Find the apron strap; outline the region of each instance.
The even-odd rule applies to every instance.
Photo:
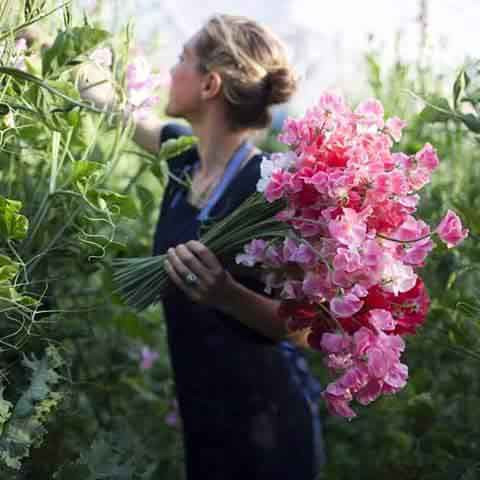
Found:
[[[228,186],[243,163],[251,149],[252,145],[248,141],[244,141],[241,145],[235,152],[229,162],[224,172],[221,180],[216,186],[207,203],[201,210],[197,217],[197,220],[202,221],[206,221],[208,218],[211,211],[218,201]]]

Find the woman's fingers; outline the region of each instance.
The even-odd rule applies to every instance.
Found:
[[[175,249],[175,253],[180,261],[186,266],[188,271],[194,273],[201,279],[205,282],[208,283],[210,280],[211,275],[208,269],[204,264],[186,245],[180,244]]]
[[[223,289],[228,278],[228,274],[216,257],[209,249],[199,242],[191,241],[186,244],[181,244],[167,250],[167,258],[165,262],[165,270],[177,287],[181,289],[184,293],[195,301],[214,305],[218,299],[219,291]],[[197,277],[197,281],[192,284],[187,282],[187,276],[193,274]]]
[[[184,280],[175,269],[172,265],[168,259],[164,263],[165,270],[175,285],[194,301],[199,301],[200,297],[194,289],[190,288],[186,285]]]
[[[211,250],[199,241],[191,240],[186,245],[206,266],[213,274],[217,274],[223,270],[223,267]]]
[[[169,248],[167,252],[167,258],[170,264],[173,268],[177,274],[180,279],[184,282],[186,276],[190,273],[192,273],[182,261],[177,254],[176,248]]]

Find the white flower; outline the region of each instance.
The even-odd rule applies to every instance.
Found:
[[[289,151],[284,153],[273,153],[270,157],[264,156],[260,166],[260,173],[261,177],[257,183],[257,192],[264,192],[268,184],[273,173],[279,170],[288,170],[296,164],[298,159],[294,152]]]
[[[112,63],[112,51],[108,48],[98,48],[91,53],[89,57],[93,62],[100,66],[107,67],[111,67]]]
[[[5,125],[9,128],[15,128],[15,121],[13,112],[10,111],[5,117],[4,121]]]
[[[382,280],[382,288],[386,291],[391,292],[397,295],[400,293],[408,291],[413,288],[417,280],[417,276],[411,266],[403,264],[402,262],[395,259],[388,253],[384,257],[383,263]]]

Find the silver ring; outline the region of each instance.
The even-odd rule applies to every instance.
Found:
[[[188,285],[193,286],[197,284],[198,282],[198,277],[193,272],[189,272],[185,277],[185,281],[187,284]]]

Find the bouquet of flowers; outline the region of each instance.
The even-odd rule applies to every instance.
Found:
[[[341,96],[327,92],[301,119],[287,119],[279,139],[290,148],[286,153],[277,153],[263,160],[256,194],[231,215],[212,228],[201,241],[225,258],[235,256],[238,264],[259,269],[267,293],[275,293],[281,300],[280,312],[291,331],[304,331],[309,346],[324,353],[327,367],[337,378],[326,387],[323,395],[331,412],[350,419],[356,415],[349,404],[353,399],[365,406],[383,394],[396,393],[406,385],[409,368],[400,360],[405,347],[404,334],[413,334],[424,321],[430,304],[424,284],[417,271],[433,248],[432,235],[437,235],[450,248],[460,243],[468,234],[455,212],[449,211],[434,231],[422,220],[414,216],[419,200],[418,191],[428,183],[439,162],[435,149],[428,143],[414,155],[391,151],[394,143],[400,140],[405,122],[395,117],[385,120],[382,103],[369,98],[352,111]],[[158,289],[149,296],[144,284],[157,285],[158,277],[167,278],[161,267],[162,259],[122,260],[116,278],[130,301],[140,298],[144,305],[160,294]],[[237,251],[243,243],[244,252]]]

